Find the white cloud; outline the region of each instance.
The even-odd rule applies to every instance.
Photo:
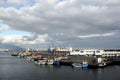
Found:
[[[17,9],[13,7],[4,8],[3,5],[4,4],[0,4],[1,5],[2,5],[0,8],[0,22],[1,20],[3,24],[10,26],[10,28],[17,30],[21,30],[29,32],[33,32],[41,35],[46,34],[48,34],[48,36],[53,37],[50,35],[54,35],[56,33],[64,33],[63,38],[68,40],[69,39],[74,39],[78,38],[78,34],[80,38],[100,37],[109,37],[109,36],[113,37],[113,35],[115,36],[118,34],[110,33],[108,32],[112,32],[116,30],[120,30],[120,15],[119,17],[120,12],[119,7],[120,9],[120,1],[118,0],[91,0],[93,1],[87,0],[35,0],[36,2],[31,6],[25,6],[25,4],[26,3],[28,4],[30,0],[27,2],[27,0],[18,0],[18,2],[17,2],[13,0],[9,0],[9,3],[12,4],[17,4],[15,5],[23,4],[24,6],[23,6],[19,9]],[[34,42],[28,42],[32,44],[36,42],[34,41],[39,39],[36,39],[32,41]],[[26,40],[25,38],[24,44],[25,43],[27,43]]]
[[[38,35],[31,34],[27,35],[8,35],[2,36],[0,37],[0,41],[3,43],[8,43],[18,45],[30,45],[43,44],[46,42],[46,39],[48,35],[47,34],[43,35]]]
[[[115,6],[112,8],[106,5],[103,0],[103,2],[95,1],[90,2],[85,1],[71,0],[67,0],[60,2],[56,4],[56,1],[54,0],[50,1],[48,0],[42,1],[44,0],[37,0],[35,5],[31,7],[24,7],[19,10],[13,9],[15,8],[11,8],[3,9],[5,8],[0,8],[2,10],[0,14],[2,16],[0,16],[4,23],[10,26],[15,29],[22,30],[24,30],[32,32],[36,32],[41,34],[62,32],[63,33],[67,33],[72,32],[78,34],[79,32],[83,33],[87,33],[89,28],[90,29],[92,30],[90,31],[95,33],[99,31],[99,33],[102,31],[106,32],[106,30],[110,31],[113,30],[113,25],[114,27],[114,29],[119,28],[119,20],[120,19],[115,16],[119,16],[120,10],[119,12]],[[68,30],[64,30],[64,28],[70,29]],[[53,29],[56,29],[54,32]],[[95,4],[96,2],[96,5],[93,5]],[[94,4],[92,4],[93,2]],[[29,25],[29,29],[28,27]],[[33,27],[34,25],[34,29]]]
[[[1,7],[4,3],[4,0],[0,0],[0,5]]]
[[[22,7],[28,6],[32,6],[36,0],[0,0],[0,6],[4,6],[6,8],[13,7],[17,9],[21,8]]]
[[[19,5],[24,1],[26,0],[7,0],[8,3],[12,5]]]
[[[3,26],[1,27],[0,28],[0,32],[2,32],[9,29],[9,26],[8,25],[4,25],[0,24],[1,25]]]
[[[97,34],[86,35],[80,36],[79,34],[78,38],[84,38],[82,39],[89,38],[100,37],[104,37],[113,36],[117,33],[114,32],[109,33],[99,34]]]

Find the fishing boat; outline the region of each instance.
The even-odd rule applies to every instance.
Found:
[[[47,65],[52,64],[54,63],[54,60],[53,59],[49,59],[49,61],[48,59],[46,64],[49,64]]]
[[[82,64],[80,63],[73,63],[72,66],[75,67],[82,67]]]
[[[31,58],[33,57],[27,57],[26,60],[29,61],[35,61]]]
[[[106,65],[106,63],[104,62],[100,63],[99,62],[98,67],[105,67]]]
[[[107,65],[106,62],[106,58],[97,58],[98,63],[98,67],[105,67]]]
[[[82,62],[82,67],[85,68],[83,67],[88,67],[88,63],[86,62]]]
[[[88,67],[88,63],[87,62],[83,62],[81,63],[73,63],[72,66],[75,67],[81,67],[85,68]]]
[[[42,65],[43,63],[43,65],[47,63],[47,60],[38,60],[37,64]]]
[[[13,53],[13,54],[10,55],[12,56],[18,56],[18,54],[17,53]]]
[[[60,65],[60,61],[58,60],[54,60],[54,63],[52,63],[56,66]]]

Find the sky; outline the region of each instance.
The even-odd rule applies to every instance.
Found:
[[[27,47],[36,48],[48,48],[49,46],[54,47],[63,46],[61,47],[66,47],[71,46],[77,48],[120,48],[120,0],[0,0],[0,43],[14,44],[15,45],[27,48]]]

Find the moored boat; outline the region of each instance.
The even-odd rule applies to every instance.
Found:
[[[105,67],[106,65],[106,63],[104,62],[100,63],[99,62],[98,67]]]
[[[38,60],[37,64],[41,65],[42,63],[43,65],[46,64],[47,60]]]
[[[13,54],[10,55],[12,56],[18,56],[18,54],[17,53],[13,53]]]
[[[81,67],[85,68],[88,67],[88,63],[87,62],[83,62],[81,63],[73,63],[72,66],[75,67]]]
[[[47,60],[46,64],[49,64],[47,65],[52,64],[54,63],[54,60],[52,59],[48,60]]]
[[[57,66],[58,65],[60,65],[60,61],[59,60],[55,60],[53,64]]]
[[[80,63],[73,63],[72,66],[75,67],[82,67],[82,64]]]
[[[88,67],[88,63],[87,62],[83,62],[82,65],[83,69],[85,67]]]

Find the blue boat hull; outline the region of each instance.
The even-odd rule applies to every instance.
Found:
[[[82,67],[88,67],[88,64],[82,64]]]
[[[56,65],[60,65],[60,61],[54,61],[54,63],[52,64]]]

